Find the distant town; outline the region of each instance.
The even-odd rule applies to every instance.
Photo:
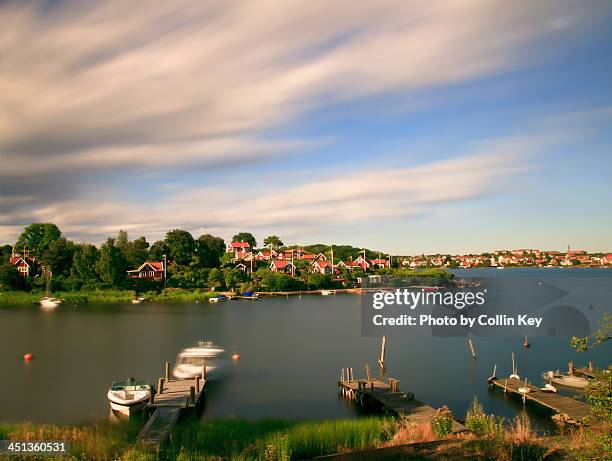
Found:
[[[334,288],[351,288],[361,286],[364,277],[379,274],[430,276],[450,276],[443,270],[452,268],[561,267],[612,267],[612,253],[588,253],[584,250],[568,248],[564,251],[529,249],[497,250],[490,253],[473,254],[393,255],[349,245],[285,245],[277,235],[269,235],[259,247],[254,235],[248,232],[237,233],[228,243],[218,236],[203,234],[196,238],[186,230],[176,229],[169,231],[162,240],[149,244],[144,236],[131,240],[126,231],[120,231],[116,237],[110,237],[100,246],[67,240],[57,226],[51,223],[34,223],[26,227],[14,245],[0,246],[0,290],[30,292],[80,292],[96,290],[128,290],[139,293],[177,289],[238,292],[257,291],[277,292]]]

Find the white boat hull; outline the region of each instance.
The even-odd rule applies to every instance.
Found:
[[[39,302],[41,308],[46,309],[54,309],[58,307],[61,303],[62,301],[58,299],[52,298],[42,298]]]

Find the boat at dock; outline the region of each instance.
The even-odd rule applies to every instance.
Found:
[[[585,389],[589,382],[586,378],[567,374],[563,374],[558,372],[548,371],[541,376],[545,379],[552,383],[568,387],[579,389]]]
[[[222,359],[221,356],[225,350],[217,346],[211,341],[199,341],[197,346],[183,349],[178,355],[175,366],[172,373],[175,378],[180,379],[191,379],[197,376],[201,376],[203,367],[206,366],[206,376],[210,379],[218,375],[219,371],[225,367],[227,360]]]
[[[142,297],[137,297],[139,298],[132,299],[131,302],[133,304],[140,304],[146,301],[146,298]]]
[[[226,301],[230,299],[228,296],[221,294],[220,294],[213,297],[209,298],[209,302],[212,303],[216,303],[222,301]]]
[[[153,389],[149,383],[142,381],[136,381],[132,378],[125,381],[113,382],[108,391],[107,396],[112,410],[119,412],[123,414],[129,415],[131,411],[142,408],[150,398]]]

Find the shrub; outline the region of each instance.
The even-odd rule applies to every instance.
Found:
[[[453,419],[452,414],[447,406],[443,406],[443,407],[437,410],[436,414],[431,423],[432,430],[440,439],[451,433],[452,429]]]
[[[494,415],[486,415],[481,404],[479,403],[477,398],[475,396],[471,406],[467,411],[465,423],[465,427],[476,435],[481,437],[500,438],[503,436],[503,418],[497,417]]]

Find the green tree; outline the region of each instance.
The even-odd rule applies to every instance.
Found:
[[[283,243],[279,237],[275,235],[270,235],[264,240],[264,244],[266,247],[271,246],[276,249],[283,246]]]
[[[181,265],[188,265],[193,255],[195,248],[195,241],[192,235],[187,231],[179,229],[174,229],[166,234],[165,240],[165,244],[168,249],[168,256],[173,259],[174,262]]]
[[[169,253],[168,247],[167,247],[165,242],[161,240],[154,242],[151,246],[149,250],[148,259],[152,261],[163,261],[163,255],[168,255]]]
[[[21,276],[16,268],[11,264],[5,264],[0,266],[0,290],[4,291],[17,290],[23,290],[25,287],[25,283],[22,276]]]
[[[214,268],[210,270],[208,277],[208,283],[211,288],[216,289],[222,287],[225,282],[224,276],[222,271],[218,268]]]
[[[126,270],[127,264],[121,252],[115,244],[115,240],[110,238],[101,246],[99,258],[96,265],[98,274],[102,282],[116,288],[122,287],[126,281]]]
[[[27,249],[31,255],[41,258],[49,247],[52,242],[61,238],[61,232],[55,224],[49,223],[32,223],[26,227],[18,239],[15,245],[15,251],[21,251]]]
[[[213,236],[209,234],[204,234],[199,237],[196,242],[196,253],[198,260],[198,264],[200,268],[211,268],[220,267],[222,258],[225,252],[225,244],[222,238]]]
[[[0,246],[0,266],[9,262],[12,251],[12,246],[7,244],[5,245]]]
[[[69,277],[73,263],[73,257],[75,249],[74,243],[63,238],[51,242],[42,259],[44,265],[49,268],[54,277]]]
[[[249,244],[252,249],[256,247],[257,243],[255,238],[251,233],[247,232],[240,232],[232,237],[232,242],[245,242],[249,243]]]
[[[135,240],[130,241],[125,252],[123,252],[125,258],[129,267],[133,269],[138,268],[143,262],[147,261],[149,254],[149,244],[144,236],[142,236]],[[161,260],[162,258],[158,259]]]
[[[236,289],[241,283],[245,282],[249,279],[244,272],[238,269],[232,268],[228,268],[221,271],[223,272],[224,282],[226,287],[231,290]]]
[[[83,243],[85,244],[76,245],[73,257],[73,262],[71,270],[72,276],[85,285],[91,285],[96,284],[99,280],[96,268],[99,255],[98,249],[94,245]]]

